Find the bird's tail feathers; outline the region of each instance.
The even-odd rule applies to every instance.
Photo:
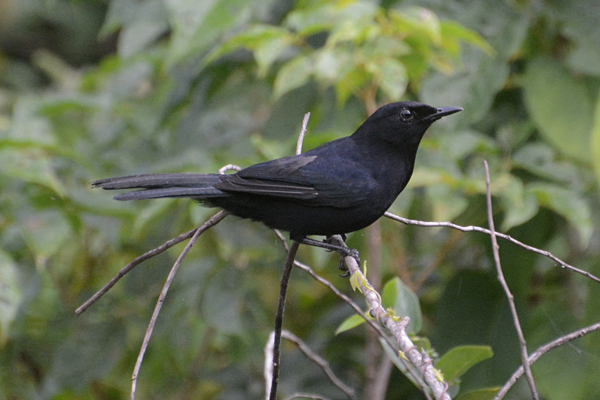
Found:
[[[227,194],[213,187],[213,185],[221,180],[218,174],[169,173],[166,174],[158,174],[136,175],[111,178],[96,181],[92,183],[92,188],[101,188],[106,190],[127,189],[142,189],[142,190],[125,193],[115,196],[115,199],[124,201],[131,200],[153,199],[160,198],[175,198],[186,197],[202,199],[214,197],[222,197]]]

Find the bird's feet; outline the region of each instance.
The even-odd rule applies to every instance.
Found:
[[[344,273],[339,276],[344,278],[350,276],[350,272],[346,264],[345,259],[346,256],[352,257],[356,262],[359,267],[360,265],[360,259],[358,250],[354,249],[348,249],[348,251],[346,255],[340,254],[340,257],[338,269]]]
[[[359,252],[355,249],[351,249],[345,246],[345,242],[343,245],[334,244],[332,241],[331,236],[322,241],[311,239],[305,237],[299,240],[295,239],[301,243],[317,247],[323,248],[329,251],[334,251],[341,255],[340,256],[339,269],[345,273],[340,276],[344,277],[348,277],[350,275],[345,263],[344,260],[345,257],[350,257],[354,258],[360,267],[360,261]],[[345,240],[345,235],[343,235],[341,239]]]

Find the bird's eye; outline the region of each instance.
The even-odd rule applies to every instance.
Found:
[[[411,111],[407,109],[404,109],[400,111],[400,115],[403,120],[406,121],[412,120],[415,114]]]

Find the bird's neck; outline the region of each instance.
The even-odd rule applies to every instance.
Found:
[[[360,162],[368,167],[373,173],[373,178],[377,181],[389,188],[393,188],[394,198],[402,191],[408,182],[412,174],[414,167],[418,145],[408,144],[402,145],[390,143],[379,140],[369,140],[364,137],[352,135],[352,139],[356,141],[357,154],[360,154]]]

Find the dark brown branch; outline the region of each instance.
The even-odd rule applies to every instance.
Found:
[[[290,276],[292,271],[296,254],[300,243],[296,241],[293,241],[289,249],[281,280],[278,306],[276,316],[273,355],[273,369],[271,387],[269,395],[270,400],[277,400],[277,393],[278,379],[280,367],[280,354],[281,334],[285,307],[285,303]]]

